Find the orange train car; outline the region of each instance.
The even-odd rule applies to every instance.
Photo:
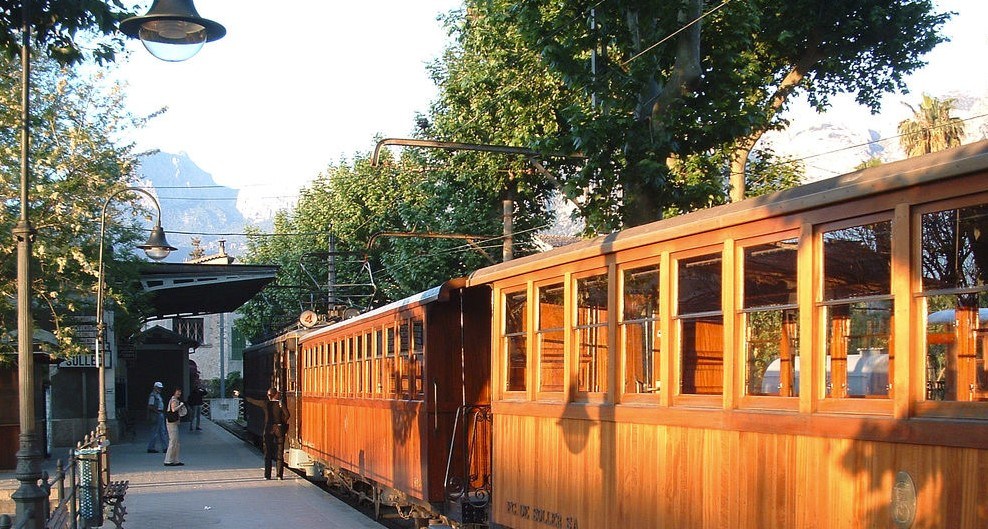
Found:
[[[646,527],[688,529],[832,528],[973,529],[988,527],[988,186],[988,142],[980,142],[638,227],[475,271],[467,285],[492,287],[492,389],[494,493],[490,518],[492,527],[520,529]]]
[[[309,474],[322,475],[379,505],[393,505],[408,516],[423,519],[446,519],[452,523],[485,522],[490,492],[489,442],[490,354],[490,289],[485,286],[466,288],[464,280],[453,280],[423,293],[310,332],[299,338],[299,372],[301,387],[300,454],[289,457],[290,461],[307,468]]]
[[[298,366],[301,408],[296,463],[419,518],[441,519],[453,525],[514,529],[646,527],[761,529],[767,527],[838,529],[979,529],[988,526],[988,241],[988,142],[980,142],[638,227],[483,269],[419,295],[300,336]]]

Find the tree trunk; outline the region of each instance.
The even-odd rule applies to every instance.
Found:
[[[731,202],[736,202],[744,199],[746,190],[745,177],[747,160],[754,147],[769,127],[773,119],[783,106],[789,96],[814,64],[819,61],[821,55],[819,47],[813,45],[806,53],[793,67],[785,77],[780,84],[766,106],[763,124],[755,129],[748,135],[737,140],[731,154],[729,182],[730,186],[729,197]]]

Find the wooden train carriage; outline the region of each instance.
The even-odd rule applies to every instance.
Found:
[[[645,225],[477,271],[467,283],[493,287],[494,527],[603,529],[616,527],[735,528],[913,528],[971,529],[988,527],[988,375],[985,368],[988,322],[988,141]]]
[[[288,331],[266,341],[247,347],[244,351],[244,372],[243,376],[244,396],[261,400],[267,400],[266,391],[273,386],[281,391],[284,403],[291,413],[289,428],[286,437],[286,448],[298,447],[298,426],[301,408],[298,396],[299,391],[297,354],[299,338],[308,330],[301,329]],[[263,437],[264,416],[263,410],[256,406],[244,403],[244,411],[247,431],[252,441],[259,446]]]
[[[467,466],[466,474],[486,471],[476,465],[489,465],[489,458],[471,459],[465,441],[463,428],[454,440],[454,424],[464,425],[463,413],[472,407],[489,405],[490,356],[490,289],[485,286],[467,289],[461,279],[305,335],[301,342],[302,446],[311,458],[334,471],[374,486],[374,497],[387,496],[394,503],[418,506],[426,511],[442,513],[448,473]]]

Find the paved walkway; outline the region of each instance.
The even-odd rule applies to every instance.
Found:
[[[316,527],[330,529],[383,528],[381,526],[287,469],[284,481],[263,479],[263,461],[261,453],[211,421],[203,420],[202,431],[190,432],[184,422],[180,431],[182,466],[170,467],[163,466],[164,454],[146,453],[147,432],[139,427],[136,439],[123,441],[111,447],[111,479],[116,480],[130,480],[130,486],[124,503],[128,512],[124,526],[129,529],[153,529],[194,528],[267,529]]]

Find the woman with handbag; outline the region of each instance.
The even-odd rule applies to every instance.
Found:
[[[187,415],[187,409],[185,404],[181,401],[182,391],[182,387],[176,387],[173,394],[166,407],[165,414],[168,437],[168,445],[164,462],[164,466],[179,466],[184,465],[179,459],[180,448],[179,435],[179,426],[181,417]]]

